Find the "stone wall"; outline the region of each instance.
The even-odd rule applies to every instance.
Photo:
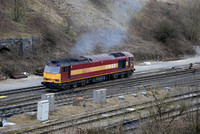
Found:
[[[37,45],[39,40],[39,38],[34,36],[30,36],[32,37],[24,38],[14,38],[0,39],[0,50],[5,49],[10,51],[14,53],[18,53],[20,54],[27,55],[32,52],[34,45]]]

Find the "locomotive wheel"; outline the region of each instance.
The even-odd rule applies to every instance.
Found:
[[[86,85],[86,80],[82,80],[80,84],[82,86]]]
[[[87,84],[91,83],[90,82],[89,79],[86,79],[85,82]]]
[[[109,80],[109,75],[105,76],[105,79],[106,81]]]
[[[67,84],[66,84],[63,86],[65,90],[68,90],[69,89],[69,85]]]
[[[113,74],[113,79],[117,79],[118,78],[118,74]]]
[[[128,71],[127,76],[128,78],[131,74],[132,75],[133,72],[132,71]]]
[[[72,86],[74,88],[76,88],[78,86],[77,83],[73,83]]]
[[[92,83],[96,83],[96,78],[92,78]]]
[[[50,85],[48,84],[44,86],[46,86],[46,88],[50,88]]]
[[[121,78],[124,78],[125,76],[125,74],[121,74]]]

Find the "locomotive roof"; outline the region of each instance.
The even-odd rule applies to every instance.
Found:
[[[61,65],[69,65],[67,66],[71,65],[70,66],[74,65],[83,64],[95,62],[110,60],[119,58],[123,57],[127,57],[134,56],[128,52],[113,52],[115,53],[100,54],[96,55],[92,55],[82,56],[77,58],[63,59],[56,60],[48,62],[48,64],[53,64],[58,66]]]

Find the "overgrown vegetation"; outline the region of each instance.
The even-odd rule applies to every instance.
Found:
[[[132,21],[126,18],[125,24],[121,18],[127,17],[125,13],[131,5],[127,5],[127,2],[116,1],[108,0],[104,1],[100,0],[90,0],[86,2],[81,1],[77,6],[76,2],[72,0],[59,2],[55,1],[29,0],[0,0],[0,38],[19,37],[28,37],[34,35],[40,38],[39,42],[35,45],[31,54],[27,56],[15,54],[11,51],[0,51],[0,63],[3,71],[10,73],[24,71],[33,72],[37,66],[43,66],[49,60],[70,57],[70,51],[75,45],[77,40],[85,33],[89,31],[93,31],[98,28],[102,29],[111,25],[112,27],[121,28],[125,30],[126,35],[122,35],[127,38],[124,38],[122,43],[109,49],[104,49],[103,44],[97,44],[101,47],[96,47],[92,54],[116,51],[129,51],[135,55],[136,61],[154,59],[159,59],[169,57],[176,57],[189,54],[190,55],[195,53],[193,46],[199,44],[199,31],[200,23],[199,12],[200,14],[199,0],[194,0],[181,4],[156,1],[149,1],[138,13],[130,13],[131,15],[136,14]],[[116,12],[115,6],[121,10],[119,11],[125,11],[121,15]],[[81,4],[87,8],[79,10]],[[82,13],[83,11],[83,16],[78,16]],[[120,4],[124,4],[121,7]]]
[[[164,103],[168,97],[168,95],[166,95],[161,101],[157,99],[156,91],[153,95],[155,103],[155,107],[150,108],[148,112],[151,117],[149,117],[147,121],[145,123],[141,123],[136,131],[136,133],[148,134],[163,133],[167,134],[176,133],[180,134],[191,133],[198,134],[200,131],[200,120],[199,122],[200,117],[199,113],[199,109],[198,105],[194,105],[199,103],[199,102],[198,98],[194,98],[189,100],[183,100],[177,103]],[[179,109],[178,113],[178,116],[172,116],[171,114],[175,109]],[[192,91],[199,90],[199,89],[198,85],[192,87]],[[170,111],[166,113],[165,115],[165,111]],[[155,91],[157,90],[152,90]]]
[[[40,12],[35,12],[29,7],[30,5],[27,0],[9,0],[7,1],[0,1],[0,15],[4,19],[0,23],[0,37],[4,38],[8,37],[16,37],[21,38],[19,37],[25,38],[22,36],[27,35],[24,37],[34,36],[38,36],[39,40],[37,44],[34,44],[32,53],[27,55],[22,54],[14,51],[0,51],[0,65],[4,73],[9,76],[14,73],[18,73],[24,71],[34,72],[35,69],[40,66],[44,66],[46,62],[50,60],[68,56],[67,52],[68,52],[71,45],[72,40],[70,40],[68,34],[70,30],[69,26],[66,33],[63,29],[64,26],[60,27],[55,26],[49,19]],[[60,55],[60,52],[64,55]],[[66,52],[65,54],[62,53]]]
[[[197,0],[192,4],[185,3],[181,4],[173,3],[166,3],[155,1],[153,2],[149,2],[145,8],[141,11],[137,17],[136,24],[136,29],[139,29],[139,35],[143,37],[144,40],[152,41],[153,40],[160,42],[164,46],[166,51],[173,54],[174,56],[178,56],[188,54],[192,54],[194,53],[193,46],[194,41],[196,41],[196,44],[200,43],[196,39],[199,37],[199,33],[196,31],[199,31],[198,25],[199,25],[197,14],[198,8],[194,5]],[[188,16],[192,16],[190,17],[189,18],[191,19],[188,19]],[[192,19],[191,18],[196,18],[194,20]],[[190,11],[190,14],[187,13]],[[194,37],[189,37],[189,36],[193,36]],[[194,6],[189,6],[192,5]],[[193,24],[192,26],[190,25]]]
[[[7,1],[1,0],[0,3],[0,19],[1,17],[0,26],[0,34],[1,32],[0,36],[3,36],[1,34],[5,32],[11,32],[9,31],[13,30],[13,26],[12,23],[7,16],[5,10],[8,5]]]
[[[13,0],[12,2],[11,0],[10,7],[10,16],[13,21],[18,22],[22,21],[23,18],[24,20],[27,11],[26,7],[27,9],[27,1],[25,0]]]
[[[168,41],[173,39],[176,38],[177,34],[176,27],[169,23],[170,22],[164,21],[162,22],[156,27],[154,31],[155,37],[157,40],[162,42],[163,43],[169,42]]]
[[[189,40],[195,41],[199,41],[200,35],[199,37],[200,33],[200,1],[198,0],[191,0],[187,2],[187,6],[186,9],[187,13],[184,21],[184,33]]]
[[[157,133],[162,134],[183,134],[188,133],[199,134],[200,132],[200,116],[199,105],[194,105],[199,103],[199,102],[198,98],[194,98],[189,100],[184,100],[177,102],[171,102],[167,100],[170,95],[170,93],[169,92],[164,95],[160,95],[159,93],[159,89],[156,87],[152,87],[151,91],[153,99],[152,102],[153,107],[149,107],[149,108],[146,112],[146,113],[149,117],[145,120],[138,123],[140,124],[135,123],[136,127],[133,131],[129,131],[129,133],[138,134],[153,134]],[[121,125],[120,125],[114,130],[106,130],[103,128],[93,128],[82,131],[83,132],[90,134],[110,133],[117,134],[126,133],[127,131],[123,129]],[[196,85],[190,89],[188,86],[189,89],[194,91],[199,89],[198,85]],[[172,116],[172,113],[177,109],[179,110],[175,113],[179,116]],[[144,114],[140,115],[144,117]],[[160,97],[163,96],[162,98]],[[167,113],[165,112],[168,111]],[[132,125],[134,124],[129,124]]]

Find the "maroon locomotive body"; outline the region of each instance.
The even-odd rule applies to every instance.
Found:
[[[76,58],[57,60],[51,61],[46,64],[43,76],[44,76],[44,83],[43,81],[44,86],[48,87],[49,88],[64,89],[68,89],[71,87],[76,87],[80,85],[83,85],[111,79],[116,79],[118,78],[130,76],[134,71],[134,57],[131,53],[127,52],[114,52],[116,53],[111,53],[95,55],[83,56]]]

